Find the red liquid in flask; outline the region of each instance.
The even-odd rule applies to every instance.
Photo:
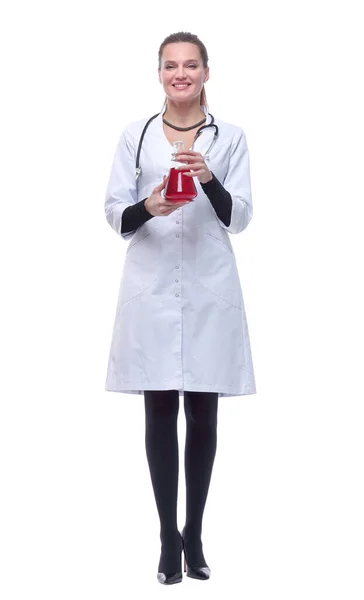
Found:
[[[172,167],[170,170],[165,190],[165,198],[170,201],[177,201],[190,200],[194,199],[197,195],[197,191],[192,177],[188,176],[185,176],[182,170]]]

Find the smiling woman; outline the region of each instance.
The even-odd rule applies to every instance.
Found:
[[[202,522],[217,445],[217,412],[219,398],[256,394],[255,381],[245,309],[237,266],[229,235],[241,233],[252,219],[249,155],[245,134],[240,127],[213,117],[208,111],[205,87],[210,75],[206,48],[196,35],[184,31],[168,36],[160,46],[158,54],[158,76],[165,93],[165,103],[160,113],[131,123],[122,132],[116,151],[105,198],[105,211],[108,222],[122,239],[131,240],[126,255],[109,356],[106,390],[122,393],[144,395],[146,452],[160,523],[161,550],[157,578],[160,583],[173,584],[182,581],[181,555],[184,551],[186,576],[207,580],[211,573],[205,559],[201,540]],[[181,176],[193,178],[197,193],[193,202],[174,202],[165,197],[166,178],[171,166],[172,143],[183,140],[186,149],[174,156],[183,166]],[[180,398],[183,394],[186,419],[185,469],[186,487],[186,522],[181,534],[177,527],[178,461],[177,418]]]

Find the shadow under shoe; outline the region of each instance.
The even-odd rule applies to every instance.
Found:
[[[185,548],[189,546],[188,542],[186,545],[185,534],[185,526],[182,531],[181,536],[183,544],[184,560],[184,570],[188,577],[194,578],[202,580],[206,580],[210,578],[211,571],[206,562],[203,555],[202,548],[202,542],[200,541],[197,547],[192,548],[190,545],[190,552]]]
[[[179,538],[174,545],[172,544],[162,544],[161,555],[158,568],[157,579],[159,583],[169,585],[181,582],[182,578],[181,556],[183,547],[183,541],[179,532],[178,533]]]

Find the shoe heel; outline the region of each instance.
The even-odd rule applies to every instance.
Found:
[[[186,553],[184,545],[184,528],[181,535],[183,545],[182,548],[184,556],[184,571],[187,575],[187,577],[203,580],[208,580],[211,575],[211,571],[208,566],[204,567],[191,567],[187,565],[186,558]]]

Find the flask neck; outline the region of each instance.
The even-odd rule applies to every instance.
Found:
[[[173,147],[171,158],[171,168],[175,168],[179,166],[184,166],[184,163],[178,162],[174,160],[177,153],[177,152],[181,152],[185,150],[184,142],[180,140],[176,140],[178,141],[174,141],[172,145]]]

